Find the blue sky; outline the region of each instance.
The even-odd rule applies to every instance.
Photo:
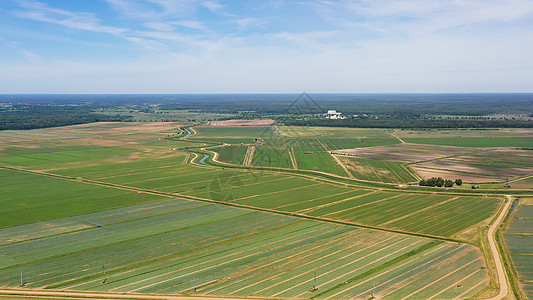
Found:
[[[179,0],[0,0],[0,93],[252,93],[311,92],[533,92],[533,0],[357,0],[301,0],[297,1],[269,0],[259,1]]]

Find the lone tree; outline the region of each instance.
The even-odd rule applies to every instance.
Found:
[[[456,178],[455,183],[457,186],[461,186],[463,184],[462,179],[457,179]]]

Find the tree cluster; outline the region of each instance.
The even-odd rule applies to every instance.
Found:
[[[454,183],[454,181],[453,181],[449,179],[444,179],[440,177],[433,177],[426,180],[421,180],[419,183],[420,186],[442,187],[453,187]],[[462,185],[462,180],[460,179],[455,179],[455,184],[460,185]]]

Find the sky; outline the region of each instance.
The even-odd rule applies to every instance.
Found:
[[[0,0],[0,93],[248,93],[412,93],[529,92],[533,92],[533,0],[276,0],[247,1],[239,0]]]

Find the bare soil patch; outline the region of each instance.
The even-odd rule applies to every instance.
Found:
[[[132,126],[120,127],[109,129],[110,132],[123,132],[128,133],[126,132],[139,133],[153,133],[168,130],[170,130],[180,126],[178,123],[168,122],[154,122],[150,123]]]
[[[421,177],[425,179],[433,177],[441,177],[444,179],[456,180],[454,179],[461,178],[464,182],[473,183],[488,183],[501,181],[497,178],[491,178],[465,174],[451,171],[435,169],[430,169],[422,168],[414,166],[409,167],[414,171]]]
[[[87,144],[99,146],[126,146],[134,144],[138,144],[135,142],[129,142],[117,140],[100,139],[94,138],[84,138],[76,140],[76,143],[81,144]]]
[[[507,131],[517,133],[528,135],[532,135],[533,137],[533,128],[509,128],[504,130]]]
[[[259,120],[234,120],[214,121],[210,122],[210,126],[259,126],[270,125],[274,123],[276,121],[269,119],[263,119]]]

